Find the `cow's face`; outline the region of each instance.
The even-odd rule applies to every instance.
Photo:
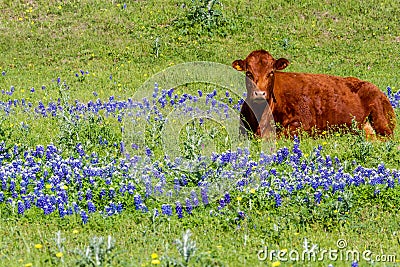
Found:
[[[275,77],[274,76],[276,70],[281,70],[285,68],[289,65],[289,60],[282,58],[275,60],[266,50],[257,50],[249,54],[245,60],[236,60],[232,63],[232,67],[239,71],[244,71],[246,74],[246,78],[247,96],[250,101],[255,102],[262,102],[269,101],[273,99],[275,101],[273,92],[274,84]]]

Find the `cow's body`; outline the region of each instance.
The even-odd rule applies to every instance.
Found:
[[[356,121],[359,128],[364,128],[367,134],[371,134],[371,125],[376,134],[383,136],[391,136],[395,127],[395,114],[389,100],[376,86],[371,83],[351,77],[345,78],[321,74],[294,73],[275,71],[284,68],[290,63],[285,59],[274,60],[265,50],[253,51],[244,61],[236,61],[232,64],[236,69],[246,71],[247,75],[252,81],[253,85],[248,82],[248,96],[241,109],[242,127],[242,132],[246,129],[252,132],[257,136],[264,136],[265,129],[268,128],[270,117],[263,107],[269,106],[276,124],[280,125],[284,134],[296,135],[300,129],[313,135],[332,128],[346,126],[349,130]],[[261,93],[265,101],[260,101]]]

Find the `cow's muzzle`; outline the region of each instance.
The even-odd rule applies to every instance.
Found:
[[[254,91],[253,90],[252,95],[251,97],[254,102],[265,102],[267,97],[267,93],[263,91],[261,91],[257,90],[259,91]]]

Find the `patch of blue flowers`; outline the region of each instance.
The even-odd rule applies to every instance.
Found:
[[[252,190],[262,194],[277,207],[284,205],[283,199],[295,197],[297,192],[308,190],[314,197],[314,203],[318,204],[328,197],[336,196],[341,201],[340,194],[350,187],[372,186],[376,195],[385,189],[398,187],[400,183],[400,170],[387,169],[383,163],[376,168],[367,168],[355,164],[348,168],[337,158],[322,154],[323,146],[315,147],[312,156],[303,156],[299,139],[295,138],[291,149],[284,147],[271,154],[261,152],[260,157],[256,159],[252,158],[248,148],[238,148],[209,156],[199,156],[191,160],[180,157],[171,159],[167,156],[160,160],[156,158],[150,148],[141,148],[134,144],[129,144],[135,148],[133,154],[128,154],[125,150],[125,144],[121,142],[121,155],[118,159],[111,156],[100,157],[97,153],[88,154],[81,143],[76,144],[75,151],[69,154],[63,153],[56,145],[38,146],[24,150],[16,144],[9,150],[5,142],[0,143],[0,208],[23,217],[31,210],[35,210],[46,216],[52,214],[61,217],[76,215],[81,217],[83,223],[87,223],[93,214],[100,214],[105,217],[113,216],[127,210],[145,213],[151,213],[155,216],[176,216],[180,218],[191,215],[198,208],[211,206],[221,211],[232,203],[232,196],[246,194]],[[218,100],[216,90],[207,94],[200,91],[195,95],[174,93],[174,89],[160,90],[156,84],[152,97],[138,102],[131,99],[118,100],[112,95],[105,101],[99,99],[85,103],[77,101],[66,106],[61,99],[46,104],[40,101],[35,105],[23,99],[0,101],[0,109],[4,116],[11,116],[14,109],[44,117],[53,117],[67,113],[77,120],[86,119],[89,114],[116,118],[120,122],[126,117],[134,118],[143,117],[148,121],[164,119],[162,112],[165,109],[182,108],[182,112],[189,113],[193,111],[190,104],[204,99],[209,111],[228,117],[227,109],[231,108],[239,110],[244,100],[234,101],[226,91]],[[226,183],[231,186],[219,195],[216,200],[212,194],[212,183]],[[394,107],[399,107],[400,92],[393,94],[388,86],[388,97]],[[197,166],[195,171],[181,172],[189,166]],[[84,76],[86,72],[81,71],[76,77]],[[240,219],[246,215],[240,210]],[[168,196],[171,202],[161,197]],[[180,193],[189,191],[184,195]]]
[[[185,160],[178,158],[171,161],[166,158],[161,162],[150,156],[132,156],[115,159],[99,157],[95,154],[87,155],[82,151],[73,156],[65,156],[55,145],[41,146],[21,152],[16,145],[11,153],[4,153],[5,143],[0,143],[0,186],[0,207],[22,215],[31,209],[40,210],[43,215],[56,214],[61,217],[77,214],[85,224],[93,213],[99,213],[106,217],[116,215],[128,209],[146,213],[153,209],[153,214],[171,216],[175,214],[180,218],[192,214],[193,210],[201,206],[214,205],[220,210],[231,204],[231,195],[244,194],[250,188],[265,192],[266,196],[275,202],[276,207],[282,206],[282,196],[290,197],[298,191],[306,189],[314,193],[315,203],[320,203],[325,196],[343,192],[349,187],[356,187],[364,185],[372,186],[378,192],[383,189],[398,187],[400,183],[400,171],[387,169],[383,163],[376,168],[366,168],[355,164],[351,172],[347,172],[338,158],[332,158],[328,155],[322,156],[322,146],[315,148],[313,155],[307,158],[302,155],[299,141],[295,138],[292,150],[285,147],[270,155],[262,153],[259,160],[253,160],[247,148],[228,151],[200,159],[204,164],[201,180],[196,184],[191,184],[192,192],[185,200],[172,203],[159,203],[154,207],[154,198],[165,189],[170,181],[181,176],[177,171]],[[207,183],[220,182],[227,179],[234,182],[229,191],[223,193],[218,201],[211,201],[208,196]],[[181,189],[190,184],[179,183]]]

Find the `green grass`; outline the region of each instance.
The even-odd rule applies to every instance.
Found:
[[[354,76],[374,83],[384,92],[389,85],[396,92],[400,87],[400,3],[396,1],[310,1],[221,1],[227,22],[210,33],[184,27],[184,17],[192,1],[127,1],[127,8],[123,9],[124,2],[91,0],[69,1],[5,1],[0,2],[0,72],[5,71],[6,75],[0,77],[0,89],[8,91],[12,85],[16,90],[12,97],[0,94],[0,101],[24,98],[36,103],[40,100],[46,103],[59,97],[59,89],[55,80],[59,77],[69,85],[69,101],[77,99],[81,101],[96,100],[92,93],[96,91],[102,100],[112,95],[125,99],[132,96],[137,88],[153,75],[169,66],[192,61],[210,61],[230,65],[233,60],[246,57],[253,49],[267,49],[277,58],[286,57],[291,63],[286,71],[322,73],[343,76]],[[202,261],[191,261],[191,266],[272,266],[270,261],[261,262],[257,258],[257,252],[266,245],[271,249],[301,250],[305,238],[321,248],[336,249],[336,240],[344,238],[351,249],[370,250],[375,254],[398,254],[400,244],[398,192],[390,192],[387,199],[370,199],[367,191],[359,192],[354,191],[358,200],[345,219],[336,218],[332,207],[323,205],[310,210],[300,204],[293,204],[279,209],[251,194],[243,194],[243,201],[228,208],[223,216],[209,216],[209,209],[203,208],[182,219],[161,217],[154,221],[151,215],[138,213],[132,208],[120,215],[105,219],[98,215],[83,226],[79,217],[73,216],[63,220],[54,215],[46,217],[32,211],[22,217],[10,216],[8,210],[0,210],[0,266],[23,266],[28,263],[38,266],[72,266],[78,257],[71,251],[87,246],[91,237],[112,235],[116,242],[117,258],[113,261],[114,266],[151,266],[151,253],[179,258],[174,242],[187,229],[191,230]],[[324,153],[338,157],[349,164],[355,159],[364,166],[375,167],[383,161],[388,168],[400,168],[400,132],[398,127],[391,142],[366,142],[362,138],[345,134],[330,134],[316,139],[301,137],[301,146],[304,153],[311,154],[313,148],[321,143]],[[1,121],[0,128],[8,133],[8,142],[30,147],[59,141],[61,122],[54,119],[33,118],[21,113]],[[281,262],[282,266],[350,266],[350,261],[299,262]],[[110,118],[108,123],[97,129],[119,141],[120,135],[117,123]],[[54,238],[58,230],[64,239],[64,256],[58,259],[54,254],[59,251]],[[244,209],[250,216],[239,224],[235,220],[238,209]],[[86,124],[79,130],[90,147],[91,142],[85,133],[94,125]],[[22,121],[27,122],[32,129],[25,135],[19,126]],[[277,147],[292,147],[292,140],[278,140]],[[90,73],[82,80],[74,77],[81,69]],[[376,263],[376,266],[399,266],[399,263]],[[36,249],[34,244],[42,244],[44,248]],[[37,92],[30,93],[32,86]]]

